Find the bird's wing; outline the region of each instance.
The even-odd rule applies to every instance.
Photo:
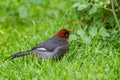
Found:
[[[68,51],[68,46],[70,45],[67,44],[65,44],[57,47],[52,51],[47,51],[47,50],[43,48],[44,49],[40,48],[37,48],[35,49],[22,52],[18,52],[18,53],[12,55],[4,60],[5,61],[9,59],[11,59],[11,60],[15,58],[20,57],[27,55],[39,55],[41,59],[48,59],[49,58],[56,59],[56,57],[59,58],[61,58],[65,53],[66,52]]]
[[[61,58],[65,53],[66,52],[68,51],[68,46],[70,45],[66,44],[64,45],[62,45],[55,48],[54,51],[50,52],[52,51],[42,51],[36,50],[32,51],[37,55],[40,55],[41,59],[45,59],[50,58],[55,59],[56,57]]]
[[[57,47],[65,44],[69,42],[65,40],[56,36],[53,36],[52,38],[48,40],[43,43],[40,44],[32,49],[33,50],[43,50],[52,51]]]

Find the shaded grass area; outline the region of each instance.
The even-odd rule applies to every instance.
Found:
[[[52,5],[56,4],[56,8],[60,7],[62,6],[57,4],[59,4],[66,3],[65,5],[68,3],[64,1],[59,2],[60,1],[56,2],[50,3],[52,4],[47,6],[49,6],[51,10],[47,12],[43,9],[41,13],[39,14],[43,15],[38,17],[40,18],[28,18],[25,22],[17,21],[19,22],[16,21],[18,17],[14,17],[10,20],[8,19],[4,19],[9,21],[8,23],[3,21],[0,30],[0,79],[2,80],[6,79],[11,80],[9,79],[16,80],[20,79],[29,80],[27,79],[36,80],[49,80],[47,79],[55,80],[59,80],[63,79],[68,80],[87,80],[87,79],[91,80],[96,79],[101,80],[105,79],[106,80],[115,80],[119,79],[120,71],[120,63],[119,65],[120,58],[119,53],[111,43],[104,41],[96,39],[93,40],[91,45],[88,45],[81,42],[81,39],[77,39],[76,41],[71,41],[70,44],[70,49],[68,53],[59,61],[54,61],[50,60],[42,61],[38,60],[36,57],[32,57],[28,56],[23,58],[16,59],[13,61],[2,62],[4,59],[14,53],[21,51],[28,50],[32,48],[41,42],[42,42],[48,39],[56,33],[59,29],[64,28],[71,29],[75,30],[73,34],[76,34],[76,30],[79,29],[79,20],[76,20],[76,15],[75,17],[74,12],[69,13],[65,16],[66,9],[62,9],[63,11],[61,12],[64,12],[59,14],[61,15],[56,15],[56,18],[51,18],[49,12],[53,11],[53,13],[57,11]],[[68,5],[64,8],[69,8],[70,6]],[[45,4],[42,8],[46,8]],[[13,20],[12,25],[10,21]],[[72,4],[71,1],[70,4]],[[47,16],[44,15],[46,14]]]

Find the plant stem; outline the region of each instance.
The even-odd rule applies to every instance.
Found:
[[[112,12],[114,17],[119,30],[120,32],[120,27],[119,22],[117,16],[115,12],[115,8],[114,3],[115,5],[115,0],[111,0],[112,4]]]

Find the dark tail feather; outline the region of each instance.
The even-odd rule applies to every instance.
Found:
[[[31,51],[26,51],[28,52],[19,52],[15,54],[14,54],[9,57],[5,59],[4,60],[3,62],[7,60],[11,60],[15,58],[24,56],[32,54],[31,53]]]

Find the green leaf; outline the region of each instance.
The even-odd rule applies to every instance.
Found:
[[[72,8],[75,8],[79,6],[80,4],[81,3],[77,2],[73,4]]]
[[[96,27],[91,27],[89,32],[92,37],[96,36],[97,34],[97,32],[98,28]]]
[[[77,31],[77,34],[81,36],[80,37],[84,43],[89,44],[93,43],[92,42],[91,38],[87,36],[84,30],[81,29]]]
[[[27,7],[23,5],[21,6],[20,6],[18,10],[19,16],[21,19],[24,19],[28,17],[29,12],[28,8],[25,8]]]
[[[91,44],[92,42],[91,38],[87,36],[83,36],[80,38],[84,41],[83,42],[87,44]]]
[[[81,4],[79,5],[77,10],[79,11],[84,9],[88,7],[90,5],[86,4]]]
[[[77,36],[73,34],[71,34],[70,37],[70,41],[77,40]]]
[[[77,31],[77,34],[81,36],[84,36],[85,34],[84,30],[81,29]]]
[[[110,35],[107,31],[105,27],[101,27],[99,31],[99,34],[104,37],[109,37]]]
[[[89,13],[89,15],[96,13],[98,8],[95,4],[90,10]]]

